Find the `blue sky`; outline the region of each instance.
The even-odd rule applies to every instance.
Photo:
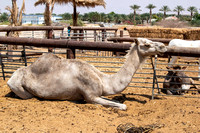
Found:
[[[102,7],[89,8],[78,7],[77,10],[82,14],[89,12],[95,11],[100,12],[108,13],[114,11],[115,13],[122,14],[128,14],[132,12],[133,12],[130,7],[130,5],[134,5],[135,4],[141,6],[141,8],[139,9],[143,10],[137,13],[143,13],[148,12],[150,11],[146,8],[145,8],[148,4],[152,4],[156,6],[156,7],[157,8],[153,9],[154,14],[155,12],[159,12],[159,9],[164,5],[165,5],[169,6],[172,11],[177,5],[181,5],[182,6],[186,9],[190,6],[194,6],[198,9],[200,8],[200,4],[199,0],[105,0],[107,4],[105,9]],[[25,0],[26,6],[26,14],[35,13],[43,13],[44,11],[44,6],[40,6],[34,7],[34,3],[38,0]],[[66,13],[64,12],[72,13],[73,11],[72,5],[70,4],[66,4],[61,6],[59,5],[55,5],[54,13],[59,14]],[[11,6],[11,0],[1,0],[0,7],[0,11],[2,12],[6,12],[5,7],[7,6]],[[17,0],[18,6],[21,7],[22,3],[23,0]],[[182,14],[188,14],[190,13],[186,10],[187,11],[182,12]],[[173,12],[168,12],[171,13],[175,13]]]

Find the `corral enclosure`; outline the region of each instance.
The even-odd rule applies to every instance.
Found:
[[[79,104],[66,101],[44,101],[40,99],[23,100],[12,97],[4,97],[10,91],[6,85],[7,77],[5,82],[1,78],[1,108],[0,112],[1,116],[0,120],[3,124],[2,125],[1,131],[15,132],[92,132],[117,132],[117,127],[119,124],[132,123],[137,126],[141,126],[154,124],[161,125],[161,128],[155,129],[155,132],[199,132],[199,126],[200,122],[198,118],[200,111],[199,99],[176,97],[156,97],[155,100],[151,100],[153,82],[154,70],[156,70],[157,82],[162,89],[163,76],[167,73],[166,67],[167,65],[167,58],[158,57],[157,60],[149,58],[146,62],[133,78],[133,80],[129,87],[121,94],[107,97],[125,103],[128,107],[128,111],[122,111],[103,107],[99,105],[86,104],[84,103]],[[87,61],[105,73],[112,74],[118,71],[123,64],[125,57],[113,55],[113,52],[109,51],[76,50],[76,58]],[[8,64],[4,63],[5,67],[5,71],[11,72],[6,75],[9,79],[11,73],[20,66],[24,66],[25,62],[21,57],[21,51],[23,51],[23,47],[21,45],[18,50],[12,51],[16,57],[12,57],[15,61],[10,62],[5,58],[2,59],[7,61]],[[27,61],[29,66],[33,61],[39,57],[40,53],[48,52],[47,48],[26,47]],[[188,72],[191,77],[196,77],[197,75],[198,65],[195,59],[190,64],[188,68]],[[54,53],[66,59],[66,49],[57,49],[59,48],[53,50]],[[178,64],[188,65],[186,60],[180,60]],[[186,94],[186,96],[199,97],[199,95],[191,94]],[[153,70],[152,64],[155,66],[155,62],[157,63],[156,68]],[[1,53],[4,54],[8,51],[2,50]],[[32,53],[38,53],[38,55],[31,56]],[[194,81],[198,84],[200,81]],[[7,119],[11,119],[8,122]],[[155,90],[156,94],[157,90]]]

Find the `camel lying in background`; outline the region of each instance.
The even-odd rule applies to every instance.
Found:
[[[191,41],[178,39],[172,39],[169,43],[169,45],[167,46],[172,47],[181,47],[190,48],[188,47],[195,48],[200,48],[200,40]],[[192,57],[186,57],[172,56],[172,58],[170,62],[169,63],[169,67],[172,67],[173,64],[177,62],[178,58],[186,59],[187,60],[192,60],[196,58]],[[198,77],[200,81],[200,57],[199,59],[199,66],[198,71],[199,71],[198,73]]]
[[[166,76],[164,81],[163,86],[164,89],[160,90],[164,93],[170,95],[179,95],[183,94],[188,91],[191,87],[192,86],[194,86],[198,91],[200,94],[200,89],[196,86],[192,78],[189,78],[184,72],[184,70],[188,67],[182,67],[178,65],[170,67],[167,67],[168,71],[167,75]]]
[[[102,73],[97,69],[93,66],[84,61],[79,60],[75,59],[64,59],[52,54],[44,54],[39,58],[31,65],[27,67],[20,68],[14,72],[12,76],[7,83],[11,90],[18,96],[23,99],[28,99],[33,97],[37,97],[45,99],[70,100],[86,100],[86,102],[91,103],[99,104],[110,107],[114,107],[118,108],[122,110],[126,110],[127,108],[125,104],[118,103],[101,97],[104,96],[116,94],[122,92],[128,85],[131,81],[134,74],[141,64],[145,61],[146,57],[157,54],[165,52],[167,50],[164,44],[157,42],[153,42],[147,39],[141,38],[135,39],[135,41],[129,51],[125,62],[121,69],[115,74],[111,75]]]

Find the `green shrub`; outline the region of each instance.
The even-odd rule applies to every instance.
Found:
[[[190,23],[191,25],[196,27],[200,27],[200,19],[194,19],[196,20],[192,20]]]
[[[0,22],[0,25],[10,25],[10,22],[6,21],[2,22]]]

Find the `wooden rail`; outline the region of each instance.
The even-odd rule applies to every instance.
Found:
[[[109,30],[107,31],[112,30],[117,31],[118,29],[119,28],[105,27],[71,27],[71,30]]]
[[[47,34],[47,38],[50,39],[54,38],[53,37],[53,30],[62,30],[63,33],[64,27],[60,26],[19,26],[11,27],[13,26],[8,26],[6,27],[0,27],[0,32],[7,32],[7,37],[8,35],[9,37],[11,32],[20,31],[39,31],[44,30],[48,33],[45,34]],[[8,50],[11,50],[11,46],[8,45]],[[52,52],[52,48],[49,48],[48,51],[51,52]],[[8,55],[12,55],[12,52],[8,52]]]
[[[131,47],[131,44],[114,43],[96,42],[78,41],[61,40],[47,39],[26,38],[22,38],[6,37],[0,37],[0,44],[4,44],[21,45],[29,46],[42,47],[64,48],[77,49],[93,50],[112,51],[123,52],[127,50]],[[196,48],[174,47],[167,47],[167,51],[163,54],[166,55],[184,56],[199,57],[200,57],[200,48]]]
[[[101,31],[102,35],[102,41],[105,41],[106,37],[104,36],[106,36],[106,32],[109,31],[114,31],[114,36],[116,37],[117,36],[117,32],[118,28],[106,27],[71,27],[71,29],[75,35],[77,32],[78,30],[79,32],[79,38],[83,38],[81,39],[85,38],[83,36],[84,31],[94,31],[94,39],[96,39],[97,31]],[[73,36],[78,36],[76,35]]]
[[[134,38],[135,39],[139,37],[114,37],[106,39],[109,41],[118,42],[134,42]],[[153,38],[146,38],[153,41],[155,41],[164,43],[168,43],[172,40],[171,39],[167,39]]]
[[[64,27],[60,26],[16,26],[14,27],[8,26],[6,27],[0,27],[0,32],[16,31],[34,31],[49,30],[64,30]]]

